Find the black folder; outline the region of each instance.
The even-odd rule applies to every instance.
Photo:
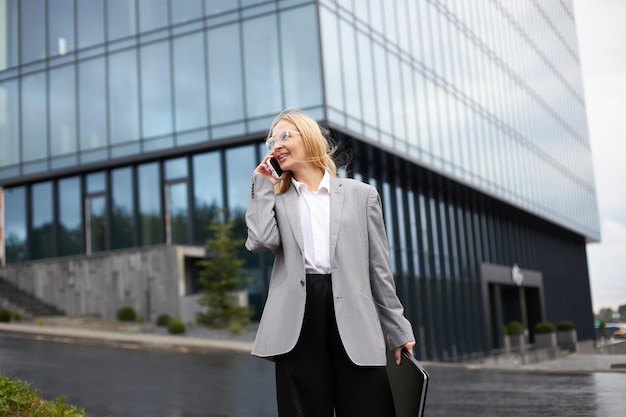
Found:
[[[395,361],[395,355],[394,350],[388,350],[387,355],[387,371],[391,387],[396,413],[396,417],[423,417],[425,405],[429,376],[427,372],[415,358],[407,351],[403,349],[402,352],[401,364],[397,365]]]

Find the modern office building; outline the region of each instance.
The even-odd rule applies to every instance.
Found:
[[[601,239],[572,1],[444,0],[0,0],[0,185],[3,189],[4,264],[0,277],[70,315],[97,314],[110,318],[120,306],[130,304],[151,319],[161,312],[189,317],[197,287],[195,261],[203,256],[208,224],[225,207],[225,216],[238,222],[238,233],[245,234],[244,217],[252,171],[265,153],[263,142],[273,117],[285,107],[298,107],[330,128],[347,164],[341,174],[374,184],[381,194],[397,288],[418,337],[418,357],[446,361],[482,356],[502,346],[502,324],[520,319],[528,328],[533,341],[533,325],[542,320],[574,320],[580,339],[593,339],[593,319],[585,244]],[[248,289],[248,301],[262,311],[272,258],[243,252],[248,273],[255,279]]]

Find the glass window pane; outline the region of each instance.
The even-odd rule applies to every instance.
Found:
[[[82,241],[82,218],[80,177],[73,177],[60,180],[58,181],[59,207],[59,256],[78,254],[81,253]]]
[[[63,55],[75,49],[74,30],[74,0],[56,0],[49,2],[48,9],[48,50],[49,56]]]
[[[363,106],[363,121],[375,126],[377,125],[377,114],[376,107],[371,104],[376,102],[375,88],[371,47],[371,40],[365,35],[359,32],[357,35],[358,59],[359,58],[358,68],[360,75],[360,87],[363,103],[368,103]]]
[[[148,137],[167,134],[172,132],[171,83],[169,41],[151,44],[141,48],[140,52],[141,56],[141,80],[142,120],[143,136]]]
[[[397,267],[396,262],[396,253],[398,249],[396,247],[395,231],[393,227],[393,221],[394,217],[390,185],[386,180],[382,184],[382,195],[384,218],[386,231],[389,244],[389,248],[391,267],[394,274],[400,272]]]
[[[396,249],[400,256],[401,261],[401,265],[400,269],[402,273],[407,275],[410,273],[408,263],[408,248],[406,222],[404,207],[404,190],[400,187],[396,187],[396,204],[397,222],[398,226],[397,231],[398,240],[400,247]],[[386,204],[390,204],[389,200]]]
[[[109,58],[109,92],[110,126],[111,144],[116,144],[139,139],[139,110],[137,68],[136,52],[132,50],[113,54]]]
[[[18,27],[19,29],[18,18],[18,0],[6,0],[0,3],[0,71],[13,67],[18,65],[19,36]]]
[[[431,277],[431,262],[427,260],[431,259],[430,246],[431,246],[429,238],[430,234],[430,230],[429,225],[427,220],[426,203],[426,199],[423,194],[419,194],[418,214],[419,216],[420,229],[417,229],[422,231],[421,242],[421,252],[420,256],[423,260],[424,271],[425,277]]]
[[[206,15],[209,15],[221,13],[228,11],[233,10],[238,8],[238,0],[205,0]]]
[[[228,198],[228,210],[229,218],[236,221],[235,232],[237,238],[245,237],[246,230],[244,218],[249,196],[250,180],[251,174],[256,165],[255,150],[253,145],[248,146],[228,149],[226,152],[226,175]]]
[[[322,91],[320,55],[318,38],[317,9],[314,5],[290,10],[282,13],[280,17],[281,43],[283,62],[283,81],[285,96],[285,107],[306,107],[319,105],[322,101]]]
[[[209,237],[208,227],[211,219],[219,219],[220,210],[224,207],[221,167],[221,160],[219,152],[212,152],[193,156],[194,198],[195,216],[196,244],[203,244]]]
[[[402,76],[400,70],[398,58],[394,55],[388,53],[389,86],[391,100],[390,101],[392,113],[392,122],[391,126],[387,127],[387,131],[394,134],[396,138],[406,140],[405,120],[404,117],[406,109],[403,102],[404,98],[404,89],[402,83]]]
[[[340,22],[340,35],[342,59],[342,67],[343,82],[345,89],[345,112],[356,119],[361,119],[361,100],[359,84],[357,57],[356,54],[355,27],[341,19]]]
[[[276,15],[268,15],[244,21],[243,27],[244,67],[245,74],[247,117],[255,117],[278,113],[282,108],[281,76],[279,62]]]
[[[19,103],[18,84],[17,80],[0,82],[0,167],[15,164],[19,162],[19,142],[20,129],[19,118],[20,110]]]
[[[236,24],[209,30],[207,35],[209,75],[210,107],[210,124],[219,124],[244,119],[241,53],[240,46],[239,25]]]
[[[403,104],[404,108],[403,115],[406,128],[406,138],[409,143],[414,146],[418,146],[416,119],[415,115],[417,114],[416,108],[414,80],[413,76],[414,72],[410,64],[403,62],[401,63],[402,79],[403,85],[402,94],[404,98],[404,102]],[[459,150],[462,146],[458,146]]]
[[[95,193],[100,193],[106,191],[106,178],[104,172],[98,172],[87,175],[86,180],[87,181],[86,186],[86,192],[90,194]]]
[[[104,43],[104,4],[103,0],[92,0],[90,1],[76,1],[77,15],[78,39],[78,47],[83,48]]]
[[[369,8],[367,2],[367,0],[365,0],[361,6],[362,7],[355,7],[353,8],[353,12],[356,18],[361,21],[365,23],[369,23]]]
[[[140,33],[164,27],[168,25],[168,0],[139,0]],[[183,2],[175,2],[178,3],[172,6],[173,9],[177,8],[180,3],[186,4],[187,0]]]
[[[89,242],[88,253],[92,253],[104,250],[106,249],[106,200],[104,196],[88,197],[87,211],[87,223],[87,241]]]
[[[199,52],[204,51],[203,34],[201,32],[186,36],[176,38],[173,45],[174,57],[173,62],[174,70],[175,118],[175,125],[177,131],[199,128],[207,126],[207,100],[205,55]]]
[[[175,7],[171,7],[172,19],[172,24],[182,23],[187,21],[202,17],[202,0],[186,0],[183,2],[177,2]]]
[[[136,0],[106,0],[107,14],[107,35],[109,40],[114,40],[136,34]]]
[[[31,259],[39,259],[53,256],[53,217],[52,182],[46,182],[33,185],[31,189],[32,195],[32,204],[31,208],[32,212],[32,247],[31,245],[32,253]]]
[[[186,179],[188,175],[188,171],[187,160],[184,156],[180,158],[172,159],[165,161],[165,180]]]
[[[133,217],[134,209],[134,203],[133,198],[134,194],[133,185],[132,171],[129,166],[124,168],[116,169],[111,172],[112,202],[112,249],[124,248],[133,246],[133,227],[134,221]]]
[[[22,100],[21,104],[22,120],[22,139],[23,161],[27,161],[47,157],[47,141],[48,133],[47,128],[46,99],[46,73],[36,73],[36,74],[25,76],[22,80]]]
[[[52,156],[65,154],[76,151],[77,147],[76,135],[75,70],[73,66],[60,67],[50,71],[50,143]]]
[[[418,236],[419,228],[417,222],[417,217],[415,203],[415,196],[413,191],[409,191],[408,196],[409,224],[410,226],[408,230],[411,235],[411,250],[412,248],[411,256],[413,263],[413,268],[414,272],[418,277],[420,274],[420,261],[418,241]]]
[[[26,260],[27,248],[26,217],[26,196],[24,187],[18,187],[14,188],[8,188],[4,189],[5,241],[5,255],[7,264]]]
[[[107,131],[106,114],[107,110],[106,101],[105,64],[104,57],[82,62],[78,65],[78,74],[79,92],[78,96],[80,109],[79,116],[80,148],[86,150],[106,146],[107,144]]]
[[[45,29],[45,0],[20,0],[20,57],[21,63],[27,63],[46,58]]]
[[[384,22],[385,35],[387,39],[389,39],[392,44],[397,45],[397,28],[398,26],[395,20],[395,13],[396,5],[394,1],[394,4],[389,5],[389,3],[385,4],[385,7],[382,7],[383,16]]]
[[[389,98],[389,81],[387,61],[387,55],[384,48],[377,43],[374,43],[373,52],[374,52],[375,80],[377,95],[377,104],[379,128],[387,132],[391,132],[391,114],[390,110],[391,104]]]
[[[415,87],[415,91],[414,95],[416,99],[416,104],[417,108],[416,115],[417,128],[418,130],[419,146],[422,151],[429,149],[429,133],[428,112],[427,108],[430,101],[426,95],[425,91],[426,79],[424,75],[419,72],[415,72],[414,75]]]
[[[167,201],[168,215],[166,218],[166,232],[169,238],[167,239],[168,243],[179,244],[188,244],[188,206],[187,183],[176,183],[166,185],[167,195]]]
[[[241,0],[242,6],[243,7],[245,7],[253,5],[263,2],[267,0]]]
[[[370,0],[370,9],[371,25],[374,30],[381,34],[383,33],[383,7],[382,0]]]
[[[140,245],[147,245],[160,243],[161,196],[160,190],[159,167],[157,162],[138,166],[138,183],[139,205],[138,209],[140,218]]]
[[[334,108],[339,110],[343,110],[343,83],[341,77],[341,72],[336,68],[342,63],[339,47],[339,38],[337,26],[338,23],[336,15],[327,10],[323,7],[320,12],[322,42],[324,51],[324,74],[326,98],[326,102]]]

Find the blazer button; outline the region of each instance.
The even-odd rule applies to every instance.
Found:
[[[305,286],[305,283],[302,279],[300,282],[301,286]]]

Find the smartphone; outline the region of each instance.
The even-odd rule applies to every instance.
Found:
[[[270,158],[267,162],[267,164],[273,175],[276,179],[281,179],[282,177],[284,172],[281,168],[278,162],[275,158]]]

